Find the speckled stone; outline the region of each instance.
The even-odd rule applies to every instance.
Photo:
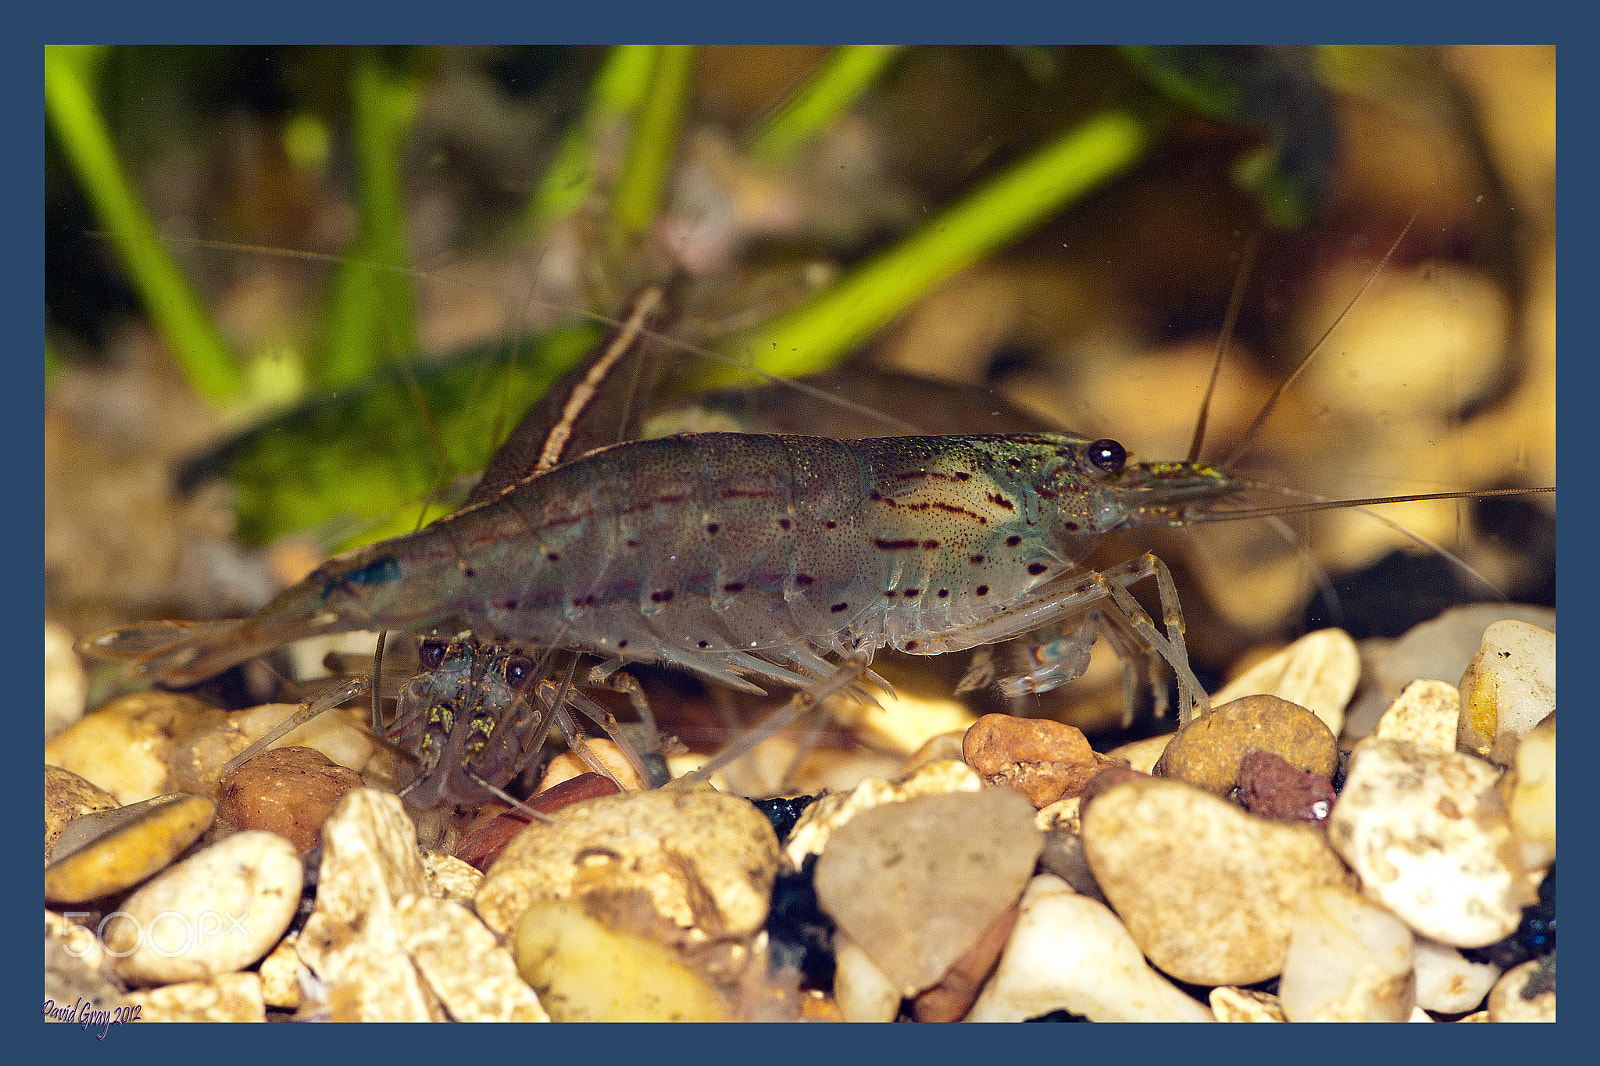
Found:
[[[836,930],[834,935],[835,973],[833,985],[834,996],[843,1020],[853,1022],[891,1022],[896,1019],[903,996],[901,991],[861,947],[844,932]]]
[[[265,1022],[265,1007],[259,975],[252,973],[226,973],[204,980],[179,983],[128,994],[128,1004],[139,1008],[141,1022]]]
[[[407,897],[400,902],[398,912],[402,945],[454,1021],[546,1022],[550,1020],[532,989],[520,977],[510,951],[503,947],[477,917],[459,903],[427,897]]]
[[[175,794],[79,817],[63,830],[56,843],[56,857],[44,872],[45,899],[57,903],[84,903],[134,886],[167,866],[202,835],[213,822],[214,803],[203,797]]]
[[[1080,729],[1048,719],[1028,719],[997,713],[982,716],[966,733],[963,740],[963,758],[988,785],[1008,788],[1027,798],[1038,809],[1069,795],[1075,795],[1101,766]]]
[[[779,858],[777,840],[767,819],[747,800],[706,790],[686,791],[663,789],[602,797],[567,807],[551,815],[552,822],[534,822],[513,839],[489,870],[475,900],[478,913],[495,933],[510,935],[525,910],[536,901],[581,898],[610,900],[609,906],[631,908],[638,897],[647,900],[664,925],[709,938],[749,936],[762,927]]]
[[[1479,653],[1463,675],[1459,686],[1462,706],[1457,738],[1457,750],[1490,758],[1503,765],[1509,763],[1516,741],[1556,709],[1555,633],[1525,622],[1505,619],[1486,627]]]
[[[223,781],[216,813],[219,823],[233,830],[265,830],[285,838],[303,853],[320,843],[322,826],[346,792],[363,786],[359,775],[311,748],[293,746],[269,750],[245,763]]]
[[[1279,984],[1279,1000],[1286,1017],[1292,1021],[1405,1021],[1415,1006],[1412,932],[1385,910],[1347,887],[1331,884],[1313,888],[1296,902],[1289,946]]]
[[[1517,927],[1523,905],[1534,901],[1511,843],[1510,819],[1495,791],[1499,774],[1491,764],[1464,754],[1441,752],[1405,742],[1370,738],[1357,745],[1348,764],[1346,784],[1327,826],[1330,843],[1360,876],[1363,890],[1424,936],[1456,947],[1480,947],[1501,939]]]
[[[299,704],[269,704],[234,712],[219,724],[180,736],[167,756],[172,782],[177,789],[218,797],[227,764],[262,736],[299,712]],[[380,786],[394,785],[391,770],[393,757],[381,752],[370,731],[369,710],[358,701],[324,712],[274,741],[267,752],[296,747],[317,750],[328,760]]]
[[[861,812],[888,803],[899,802],[918,796],[980,791],[982,780],[964,761],[938,760],[919,765],[907,776],[893,783],[875,778],[864,779],[851,792],[826,794],[806,808],[790,833],[784,846],[784,854],[793,869],[799,869],[808,855],[821,854],[829,837]]]
[[[168,764],[176,743],[188,734],[197,733],[226,722],[226,713],[187,695],[153,690],[120,697],[87,715],[46,742],[45,762],[73,772],[111,793],[120,803],[131,804],[177,790],[171,782]]]
[[[1487,1011],[1489,1022],[1556,1022],[1556,995],[1554,977],[1554,955],[1540,960],[1531,960],[1508,971],[1498,980],[1489,994]]]
[[[1418,1006],[1439,1013],[1458,1014],[1478,1008],[1501,974],[1500,968],[1488,963],[1475,963],[1468,960],[1456,949],[1418,936],[1414,941],[1413,966],[1416,976],[1416,996]]]
[[[816,865],[815,882],[819,904],[908,997],[939,981],[949,968],[1020,895],[1034,869],[1042,843],[1031,803],[1007,789],[917,797],[864,811],[834,833]]]
[[[1461,705],[1459,692],[1454,685],[1441,681],[1420,679],[1410,683],[1379,720],[1371,735],[1382,739],[1401,740],[1439,751],[1455,751]]]
[[[1334,736],[1338,736],[1342,727],[1344,715],[1360,677],[1360,657],[1353,640],[1342,630],[1326,629],[1308,634],[1228,683],[1210,698],[1214,707],[1252,694],[1269,694],[1308,709],[1324,722]]]
[[[448,1016],[403,949],[397,909],[406,898],[430,895],[414,827],[397,796],[369,789],[357,789],[346,794],[323,827],[323,856],[314,911],[295,946],[300,959],[328,986],[328,1014],[335,1021],[440,1021]]]
[[[1217,1022],[1252,1023],[1287,1022],[1278,996],[1269,993],[1227,986],[1217,986],[1210,991],[1208,999]]]
[[[46,865],[50,862],[58,839],[69,823],[83,815],[115,809],[120,805],[109,793],[78,775],[47,764],[44,769],[45,788],[44,817],[44,856]]]
[[[1013,905],[991,923],[978,938],[950,967],[937,983],[919,993],[911,1002],[911,1015],[918,1022],[952,1022],[961,1020],[974,1003],[986,979],[994,969],[1019,917],[1019,906]]]
[[[1095,1021],[1211,1021],[1211,1012],[1152,970],[1125,927],[1106,906],[1078,894],[1053,875],[1034,876],[1022,897],[1018,921],[994,974],[967,1015],[965,1021],[1020,1021],[1062,1009]]]
[[[667,1021],[719,1021],[727,1017],[727,1005],[704,977],[686,965],[674,950],[652,939],[607,927],[573,900],[542,900],[528,907],[520,916],[514,943],[519,972],[554,1021],[662,1022]]]
[[[1538,877],[1556,860],[1556,717],[1553,713],[1521,739],[1514,760],[1513,772],[1501,783],[1509,798],[1507,802],[1514,836],[1520,847],[1523,867]]]
[[[435,851],[423,851],[422,856],[423,865],[430,893],[434,898],[449,900],[471,906],[483,880],[483,873],[455,856]]]
[[[302,1004],[299,972],[303,967],[295,950],[298,933],[291,932],[263,959],[258,969],[261,980],[262,996],[266,1006],[282,1009],[298,1009]]]
[[[121,916],[101,930],[116,974],[130,984],[149,985],[201,980],[242,969],[265,955],[285,932],[298,906],[304,876],[298,853],[282,838],[266,832],[245,832],[228,837],[174,866],[130,896],[120,907]]]
[[[1212,712],[1190,722],[1173,737],[1154,768],[1155,775],[1183,781],[1218,795],[1226,795],[1236,784],[1242,759],[1253,749],[1278,755],[1297,768],[1329,779],[1337,766],[1338,752],[1336,737],[1322,720],[1303,707],[1269,695],[1253,695],[1214,706]]]
[[[1181,782],[1152,778],[1125,782],[1093,798],[1082,813],[1082,835],[1085,854],[1103,892],[1149,960],[1172,976],[1198,985],[1252,984],[1280,973],[1288,947],[1294,902],[1312,888],[1342,881],[1346,870],[1316,827],[1256,818],[1219,798]]]

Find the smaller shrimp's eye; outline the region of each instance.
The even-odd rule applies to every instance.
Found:
[[[433,670],[439,668],[442,664],[445,658],[448,646],[447,642],[437,639],[427,638],[421,641],[419,648],[419,657],[423,670]]]
[[[1120,443],[1112,439],[1099,439],[1088,445],[1087,454],[1090,461],[1095,467],[1106,473],[1116,473],[1122,469],[1127,459],[1127,452]]]
[[[535,668],[535,664],[532,659],[521,655],[511,655],[505,660],[503,668],[503,675],[506,682],[514,689],[520,689],[533,675]]]

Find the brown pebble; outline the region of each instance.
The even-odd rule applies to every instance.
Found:
[[[486,817],[480,817],[469,825],[455,851],[455,856],[480,871],[486,871],[507,845],[532,819],[525,811],[509,809],[496,805],[500,809]],[[597,773],[587,772],[553,786],[526,801],[527,806],[543,814],[549,814],[581,801],[619,793],[616,784]]]
[[[234,830],[267,830],[285,838],[303,854],[319,843],[322,826],[344,795],[364,783],[356,772],[335,763],[315,749],[293,746],[270,750],[246,762],[223,781],[217,811],[218,822]]]
[[[1017,922],[1020,912],[1020,904],[1015,904],[992,922],[979,939],[958,958],[937,984],[918,994],[911,1002],[913,1018],[920,1022],[952,1022],[962,1020],[975,1001],[989,975],[993,972]]]
[[[1025,719],[1002,713],[984,715],[966,731],[962,747],[964,759],[988,784],[1009,788],[1031,801],[1037,809],[1079,792],[1101,766],[1080,729],[1048,719]]]
[[[44,818],[45,822],[44,851],[45,864],[49,863],[58,839],[68,824],[83,815],[117,808],[119,804],[111,794],[78,775],[51,765],[44,766],[45,790]]]
[[[1116,786],[1128,781],[1146,779],[1152,776],[1126,766],[1112,765],[1103,768],[1086,783],[1080,794],[1080,818],[1093,798]]]
[[[1335,800],[1335,793],[1327,778],[1293,766],[1281,756],[1272,752],[1252,750],[1242,759],[1237,786],[1239,799],[1246,810],[1261,817],[1288,819],[1320,824],[1328,817]]]
[[[1324,721],[1305,708],[1271,695],[1252,695],[1223,704],[1182,728],[1167,746],[1154,769],[1155,776],[1180,780],[1217,795],[1226,795],[1238,781],[1240,762],[1250,750],[1275,752],[1296,767],[1329,779],[1336,768],[1338,755],[1337,740]]]

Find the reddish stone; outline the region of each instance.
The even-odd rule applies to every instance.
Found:
[[[1252,749],[1241,760],[1237,789],[1238,798],[1247,811],[1262,817],[1297,820],[1316,824],[1326,821],[1335,800],[1335,794],[1329,781],[1324,777],[1296,767],[1276,753]]]
[[[532,820],[533,815],[522,809],[507,809],[486,819],[475,821],[463,836],[455,856],[480,870],[486,871],[507,845]],[[575,803],[619,792],[615,783],[599,774],[589,772],[562,782],[525,801],[525,806],[541,814],[549,814]]]

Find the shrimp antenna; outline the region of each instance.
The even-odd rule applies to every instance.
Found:
[[[1420,202],[1398,236],[1355,294],[1295,368],[1272,392],[1239,444],[1220,466],[1223,471],[1231,469],[1255,441],[1257,435],[1285,392],[1304,370],[1384,269],[1418,218],[1422,207]]]
[[[1230,298],[1210,376],[1198,416],[1193,437],[1186,461],[1192,464],[1198,461],[1207,424],[1209,408],[1226,354],[1241,309],[1261,237],[1261,228],[1258,224],[1252,231],[1241,258],[1241,263]]]

